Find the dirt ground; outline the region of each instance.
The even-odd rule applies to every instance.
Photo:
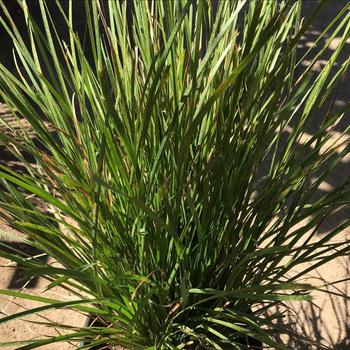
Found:
[[[291,321],[296,322],[296,326],[307,337],[313,338],[323,344],[328,345],[331,349],[340,350],[350,349],[350,303],[347,299],[335,295],[331,296],[316,291],[313,303],[308,304],[294,303],[295,315],[291,314]],[[46,283],[42,279],[27,281],[22,281],[20,272],[16,266],[10,266],[8,261],[0,258],[0,289],[21,290],[31,294],[43,295],[68,301],[72,296],[58,288],[45,292]],[[44,336],[48,334],[54,334],[55,330],[40,325],[18,320],[0,326],[0,344],[11,341]],[[324,281],[332,281],[350,278],[350,265],[349,257],[337,259],[324,266],[311,276],[306,277],[313,280],[321,285]],[[326,9],[303,39],[301,50],[311,46],[317,34],[321,32],[333,17],[347,1],[329,1]],[[328,179],[321,185],[321,191],[326,192],[343,182],[350,174],[350,155],[342,162]],[[0,313],[9,314],[26,309],[31,309],[39,304],[35,302],[19,300],[11,297],[0,296]],[[65,310],[45,312],[41,315],[57,322],[78,325],[83,325],[85,319],[83,315]],[[346,209],[338,212],[319,229],[319,238],[342,222],[350,217],[350,210]],[[17,233],[0,223],[0,240],[21,249],[27,249],[22,243],[18,242]],[[348,75],[340,87],[335,104],[335,108],[343,107],[345,103],[350,101],[350,79]],[[350,297],[350,282],[343,282],[329,287],[335,292]],[[75,349],[77,344],[63,344],[42,347],[43,350],[62,350]],[[318,69],[322,68],[331,53],[337,46],[337,37],[323,58],[318,62]],[[286,340],[288,349],[306,350],[314,348],[304,347]],[[339,64],[350,55],[350,41],[338,61]],[[338,235],[337,240],[350,240],[350,228]],[[349,116],[341,126],[331,136],[336,137],[349,123]],[[305,13],[308,13],[315,3],[314,1],[305,1]],[[0,118],[4,118],[8,114],[4,106],[0,104]],[[316,122],[310,129],[310,135],[317,127]],[[6,350],[14,349],[17,347],[5,347]],[[5,160],[0,153],[0,162]],[[36,321],[43,320],[37,317]]]

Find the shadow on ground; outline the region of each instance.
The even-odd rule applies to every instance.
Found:
[[[308,344],[291,336],[287,338],[283,336],[278,339],[289,349],[308,350],[323,349],[323,346],[330,350],[346,350],[350,349],[350,306],[348,298],[350,291],[350,287],[349,283],[344,283],[340,286],[334,285],[329,285],[324,288],[326,292],[320,304],[319,299],[316,297],[314,302],[295,304],[287,304],[291,309],[285,313],[283,319],[278,324],[283,327],[287,324],[289,329],[293,331],[297,330],[306,340],[312,340],[314,344]],[[342,268],[345,275],[350,276],[349,258],[345,258],[342,263]],[[320,274],[317,281],[319,285],[326,284],[326,282]],[[282,312],[286,309],[278,308],[276,310]],[[334,293],[338,296],[334,299]],[[329,317],[330,312],[332,317]]]
[[[48,255],[44,254],[37,249],[28,244],[20,242],[12,241],[8,241],[4,242],[0,241],[2,243],[7,246],[1,246],[1,250],[7,253],[13,253],[15,252],[25,258],[30,258],[35,257],[36,261],[40,261],[44,264],[48,262]],[[31,289],[37,287],[39,283],[39,278],[35,277],[29,278],[19,266],[17,266],[14,271],[11,279],[8,284],[6,288],[9,289],[13,289],[17,290],[23,288],[24,285],[26,289]]]

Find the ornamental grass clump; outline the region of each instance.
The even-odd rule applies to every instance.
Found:
[[[34,16],[27,0],[18,1],[25,20],[26,32],[19,30],[5,2],[1,1],[1,25],[12,39],[15,71],[0,64],[0,94],[18,124],[25,120],[35,135],[30,135],[26,127],[12,128],[2,120],[1,142],[22,166],[21,172],[1,164],[0,216],[9,226],[25,234],[28,243],[51,258],[48,262],[21,253],[1,242],[0,256],[18,263],[28,277],[40,276],[48,281],[48,289],[59,286],[75,294],[75,300],[66,301],[34,296],[43,306],[16,314],[2,316],[0,324],[50,309],[72,309],[98,319],[91,327],[54,324],[62,335],[24,340],[21,349],[30,349],[61,341],[85,341],[85,347],[118,345],[130,349],[252,349],[262,345],[276,349],[286,349],[275,335],[287,334],[307,340],[291,331],[275,307],[287,309],[286,301],[309,301],[314,289],[327,290],[321,286],[300,283],[304,275],[335,258],[349,253],[349,243],[335,239],[350,223],[349,219],[321,236],[317,236],[318,227],[335,211],[349,203],[349,180],[326,193],[319,191],[321,184],[349,152],[348,127],[337,141],[331,138],[331,132],[346,114],[349,104],[334,112],[329,99],[348,68],[349,60],[336,63],[350,34],[350,3],[335,17],[303,57],[297,56],[296,47],[326,1],[321,1],[310,16],[303,20],[300,13],[301,1],[97,1],[80,2],[87,14],[84,35],[77,34],[73,12],[74,2],[37,1],[40,16]],[[313,68],[336,36],[339,43],[322,69],[316,72]],[[34,298],[25,292],[1,290],[2,294],[28,299]],[[305,132],[316,119],[319,127],[311,136]],[[331,33],[329,40],[323,41],[326,31]]]

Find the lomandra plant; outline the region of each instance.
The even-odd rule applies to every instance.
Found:
[[[76,299],[68,301],[1,289],[2,294],[43,302],[40,307],[1,317],[0,324],[51,309],[73,309],[98,320],[89,327],[52,323],[62,335],[24,340],[19,349],[30,349],[61,341],[86,341],[82,348],[123,346],[127,349],[222,349],[287,348],[278,340],[281,333],[307,340],[293,332],[275,307],[287,309],[287,301],[309,301],[315,289],[327,291],[323,286],[301,283],[306,274],[335,258],[349,253],[348,242],[335,239],[350,223],[346,221],[321,236],[317,235],[320,226],[333,212],[349,203],[349,180],[326,193],[320,191],[320,186],[349,152],[346,131],[335,141],[331,133],[349,108],[349,104],[334,112],[329,99],[346,71],[350,60],[336,63],[350,34],[350,3],[336,16],[306,53],[307,63],[295,53],[306,31],[325,3],[321,1],[309,17],[302,19],[300,13],[301,1],[107,1],[85,1],[86,27],[84,36],[76,34],[73,3],[39,1],[40,18],[34,19],[26,1],[19,1],[26,23],[25,40],[2,0],[1,24],[13,41],[16,73],[0,64],[0,93],[14,117],[28,122],[36,135],[33,139],[24,127],[8,131],[10,126],[2,126],[1,141],[26,170],[21,172],[1,165],[0,215],[9,226],[25,234],[28,243],[57,262],[50,264],[17,251],[3,243],[0,255],[21,265],[28,277],[41,277],[48,280],[48,289],[59,286],[74,294]],[[338,45],[320,71],[313,68],[336,36]],[[318,127],[312,135],[305,132],[315,121]],[[64,41],[60,35],[63,26],[68,34]]]

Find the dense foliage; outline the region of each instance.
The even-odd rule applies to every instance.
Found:
[[[57,261],[59,267],[22,254],[3,243],[0,255],[21,264],[28,275],[47,278],[50,288],[60,285],[77,295],[75,301],[67,302],[36,296],[45,306],[19,314],[2,317],[0,323],[52,308],[70,308],[101,318],[96,328],[77,328],[61,325],[63,336],[31,340],[21,349],[29,349],[62,340],[90,340],[93,344],[122,345],[129,349],[241,349],[245,337],[254,338],[273,348],[285,349],[273,335],[291,332],[278,321],[282,315],[273,311],[275,306],[289,300],[310,300],[309,293],[314,287],[299,281],[305,274],[337,256],[348,254],[349,244],[332,239],[349,225],[349,220],[316,240],[317,229],[324,219],[349,201],[348,182],[326,193],[318,193],[321,184],[349,151],[349,144],[330,140],[330,130],[344,117],[349,105],[334,113],[331,107],[320,119],[322,108],[348,67],[349,59],[336,67],[335,62],[350,35],[350,4],[326,28],[340,38],[337,48],[320,72],[311,69],[329,45],[330,40],[321,45],[324,32],[307,53],[310,63],[305,67],[295,50],[312,20],[322,8],[322,1],[310,17],[301,22],[300,1],[133,1],[85,1],[86,31],[83,38],[76,33],[71,0],[65,9],[59,1],[48,11],[48,2],[39,0],[40,20],[34,19],[25,1],[19,1],[26,20],[27,35],[19,31],[4,3],[0,0],[2,11],[1,24],[11,36],[15,50],[16,73],[0,64],[0,93],[15,118],[27,120],[35,132],[35,139],[23,128],[1,133],[1,141],[25,168],[24,174],[1,165],[0,215],[8,225],[26,234],[29,243]],[[317,131],[307,139],[304,132],[316,116],[320,122]],[[57,15],[68,31],[68,40],[63,41],[57,26]],[[32,299],[30,294],[3,290],[3,294]],[[45,203],[44,210],[34,199]]]

